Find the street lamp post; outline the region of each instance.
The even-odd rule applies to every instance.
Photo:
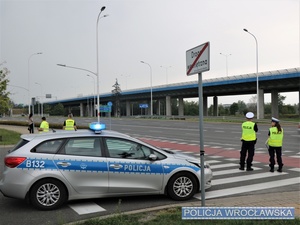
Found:
[[[30,61],[31,57],[35,55],[42,54],[42,52],[37,52],[39,53],[34,53],[29,56],[28,61],[28,114],[32,113],[31,112],[31,106],[30,91]]]
[[[41,103],[40,101],[41,107],[41,117],[43,117],[43,105],[42,101],[43,93],[43,88],[41,84],[36,82],[34,83],[38,85],[41,87]]]
[[[226,76],[228,76],[228,56],[232,55],[231,54],[225,55],[227,54],[219,53],[222,55],[226,57]]]
[[[95,78],[88,74],[87,76],[91,77],[92,78],[94,83],[93,82],[94,88],[94,94],[93,92],[94,98],[94,106],[95,104],[96,100],[95,102]],[[96,115],[96,108],[94,107],[94,115]]]
[[[150,70],[150,86],[151,84],[150,92],[151,104],[150,102],[151,106],[151,113],[150,111],[151,114],[149,115],[153,116],[153,106],[152,91],[152,69],[150,65],[150,64],[147,63],[143,61],[140,62],[146,64],[149,66]]]
[[[256,81],[257,97],[257,119],[260,119],[259,103],[259,86],[258,71],[258,42],[256,37],[246,29],[243,29],[244,31],[248,33],[253,37],[254,37],[256,44]]]
[[[168,84],[168,68],[171,68],[171,66],[165,66],[167,67],[161,66],[159,67],[167,69],[166,70],[166,84]]]
[[[78,67],[68,66],[64,64],[57,64],[57,66],[61,66],[63,67],[75,69],[85,71],[90,73],[96,76],[97,77],[99,76],[96,73],[86,69]],[[97,100],[97,104],[98,110],[100,109],[99,106],[100,106],[99,101],[100,101],[99,94],[99,86],[97,86],[97,90],[98,88],[97,93],[98,97]],[[98,113],[98,121],[100,124],[100,113]]]
[[[100,123],[100,103],[99,86],[99,62],[98,57],[99,59],[98,48],[98,27],[99,19],[105,17],[109,16],[107,15],[105,15],[101,17],[100,16],[102,12],[103,11],[104,11],[106,7],[104,6],[103,6],[100,11],[97,18],[96,29],[96,59],[97,69],[96,73],[89,70],[77,67],[69,66],[67,66],[63,64],[57,64],[58,66],[62,66],[64,67],[76,69],[88,72],[94,74],[97,78],[97,108],[98,112],[97,115],[98,123]]]
[[[99,87],[99,57],[98,40],[98,25],[102,11],[104,11],[106,7],[104,5],[100,10],[100,11],[97,18],[96,29],[96,57],[97,63],[96,61],[97,66],[97,70],[96,74],[97,78],[97,103],[98,113],[97,116],[99,124],[100,122],[100,104]],[[108,16],[106,15],[102,16],[104,17]]]

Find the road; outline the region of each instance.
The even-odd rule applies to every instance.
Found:
[[[267,151],[264,143],[267,137],[268,129],[268,125],[259,124],[258,141],[254,158],[254,171],[250,172],[242,171],[238,170],[241,131],[240,124],[216,123],[204,123],[203,129],[204,133],[205,161],[210,163],[214,174],[213,187],[206,191],[206,199],[211,199],[223,197],[243,195],[254,195],[257,193],[279,193],[282,191],[300,191],[300,172],[299,135],[297,134],[296,127],[290,126],[283,127],[285,132],[284,143],[284,153],[283,160],[285,165],[283,173],[269,173]],[[70,202],[60,209],[52,211],[40,212],[36,215],[36,210],[22,201],[13,199],[6,198],[0,195],[0,199],[1,221],[8,225],[20,223],[25,224],[58,224],[120,212],[177,203],[164,196],[143,196],[141,202],[141,197],[96,199],[72,202]],[[174,150],[187,154],[191,154],[199,158],[199,127],[198,122],[177,121],[143,120],[115,119],[112,120],[102,119],[102,122],[106,123],[107,128],[129,134],[157,146]],[[81,118],[76,118],[78,126],[91,122],[91,119]],[[50,125],[55,122],[62,122],[63,118],[49,118]],[[4,151],[1,151],[0,168],[3,168],[3,161]],[[191,201],[199,201],[201,194],[197,194]],[[300,201],[295,198],[295,202]]]

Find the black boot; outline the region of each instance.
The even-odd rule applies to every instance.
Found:
[[[244,164],[239,163],[241,164],[240,165],[239,170],[244,170]]]
[[[279,165],[279,167],[277,171],[281,173],[282,171],[283,164],[281,165]]]
[[[274,165],[269,164],[270,168],[270,172],[274,172]]]

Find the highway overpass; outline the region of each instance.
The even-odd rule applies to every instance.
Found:
[[[294,68],[256,73],[209,79],[203,79],[203,104],[204,116],[207,115],[207,101],[208,97],[213,97],[214,113],[216,116],[218,103],[218,97],[223,96],[237,96],[237,100],[239,100],[238,96],[242,95],[251,94],[255,95],[257,92],[256,84],[258,74],[259,86],[259,106],[260,118],[263,119],[264,111],[264,93],[271,93],[272,115],[278,117],[278,93],[289,92],[298,92],[298,103],[300,100],[300,68]],[[193,98],[198,97],[198,81],[192,81],[158,86],[152,86],[153,112],[154,115],[160,115],[171,116],[171,99],[177,99],[179,103],[178,112],[178,116],[184,116],[183,98]],[[129,116],[133,115],[133,106],[137,107],[141,104],[149,106],[144,110],[144,114],[150,115],[150,111],[151,87],[122,91],[119,97],[122,115]],[[81,116],[93,116],[94,112],[94,104],[95,96],[90,95],[80,97],[47,102],[47,104],[54,104],[61,103],[72,112],[76,109]],[[116,114],[116,96],[111,93],[100,93],[100,105],[107,105],[108,101],[113,103],[113,110]]]

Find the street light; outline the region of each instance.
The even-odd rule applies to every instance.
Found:
[[[97,78],[97,100],[98,116],[97,114],[98,119],[98,123],[100,123],[100,104],[99,87],[99,55],[98,51],[99,53],[98,44],[98,24],[101,17],[100,16],[102,12],[103,11],[104,11],[106,7],[104,5],[100,10],[100,11],[97,18],[96,29],[96,50],[97,70],[96,74]],[[105,17],[109,15],[107,15],[102,16]]]
[[[98,75],[94,72],[90,70],[78,67],[70,66],[68,66],[64,64],[57,64],[57,66],[59,66],[69,68],[80,70],[88,72],[94,75],[98,78]],[[97,87],[97,107],[99,111],[99,105],[100,107],[99,101],[100,103],[99,92],[99,84]],[[98,113],[98,121],[100,124],[100,113]],[[97,80],[98,82],[98,79]]]
[[[153,116],[153,107],[152,92],[152,69],[150,65],[150,64],[147,63],[143,61],[140,61],[140,62],[148,65],[150,69],[150,82],[151,88],[150,92],[151,104],[151,113],[150,111],[151,114],[149,115]]]
[[[88,74],[86,75],[92,78],[94,83],[93,82],[94,86],[94,94],[93,92],[94,98],[94,106],[95,104],[96,100],[95,102],[95,78]],[[96,108],[94,107],[94,115],[96,115]]]
[[[168,84],[168,68],[171,68],[171,66],[163,67],[165,66],[160,66],[161,68],[165,68],[166,70],[166,84]]]
[[[244,31],[248,33],[252,36],[254,37],[256,44],[256,81],[257,97],[257,119],[261,118],[260,117],[259,106],[259,86],[258,71],[258,43],[256,37],[246,29],[243,29]]]
[[[100,103],[99,86],[99,71],[98,48],[98,23],[100,18],[106,17],[109,15],[105,15],[101,17],[100,16],[102,11],[104,11],[106,7],[104,6],[103,6],[100,11],[98,15],[96,26],[96,57],[97,71],[96,73],[89,70],[77,67],[69,66],[67,66],[63,64],[56,64],[59,66],[76,69],[88,72],[94,74],[97,78],[97,105],[98,113],[97,115],[98,123],[100,123]]]
[[[43,88],[41,84],[36,82],[34,83],[38,85],[41,87],[41,98],[42,99],[43,93]],[[41,117],[43,117],[43,104],[41,99],[41,103],[40,101],[41,106]]]
[[[34,53],[29,56],[28,61],[28,114],[32,113],[31,112],[31,106],[30,91],[30,61],[31,57],[35,55],[42,54],[42,52],[37,52],[39,53]]]
[[[228,56],[232,55],[231,54],[225,55],[227,54],[219,53],[222,55],[226,57],[226,76],[228,76]]]

